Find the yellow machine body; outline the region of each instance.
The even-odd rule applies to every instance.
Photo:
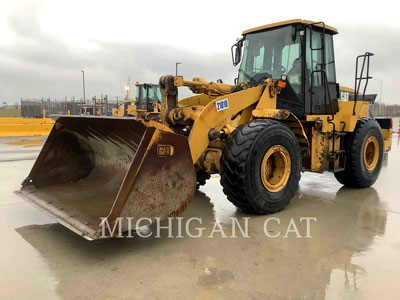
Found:
[[[206,172],[218,173],[219,169],[214,167],[219,165],[220,157],[224,142],[217,144],[210,141],[209,130],[225,132],[227,136],[241,124],[257,119],[275,119],[281,121],[290,127],[292,131],[298,134],[303,156],[303,171],[322,172],[328,170],[327,157],[333,144],[333,139],[330,137],[334,128],[339,128],[345,132],[353,132],[359,118],[369,117],[368,107],[370,103],[366,101],[356,101],[355,112],[353,115],[354,101],[339,101],[339,109],[331,122],[330,115],[308,115],[305,120],[299,120],[290,111],[276,108],[276,99],[281,90],[277,85],[277,81],[266,80],[265,85],[247,89],[234,93],[229,93],[226,85],[219,87],[217,83],[206,82],[202,79],[195,81],[186,81],[180,76],[174,76],[173,81],[175,87],[186,86],[200,88],[208,93],[197,95],[177,102],[177,107],[170,112],[168,123],[193,123],[193,127],[189,136],[189,142],[193,163],[201,167],[208,166]],[[215,109],[217,101],[228,99],[229,107],[221,112]],[[221,96],[208,96],[218,91],[224,91]],[[311,127],[306,125],[311,123],[315,125]],[[387,137],[387,144],[392,141]],[[219,154],[206,155],[210,152]],[[344,128],[342,124],[347,124]]]

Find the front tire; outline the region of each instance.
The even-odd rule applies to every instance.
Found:
[[[300,178],[301,166],[301,153],[299,144],[293,132],[283,123],[273,120],[260,120],[240,125],[229,137],[221,159],[221,183],[229,201],[241,210],[252,213],[263,214],[273,213],[282,210],[290,201],[297,189]]]
[[[344,171],[334,173],[337,180],[344,185],[353,188],[364,188],[369,187],[374,184],[378,177],[382,166],[384,140],[380,126],[376,120],[369,118],[364,118],[359,120],[354,132],[347,137],[346,142],[346,163]]]

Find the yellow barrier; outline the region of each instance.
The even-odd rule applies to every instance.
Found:
[[[35,119],[13,118],[0,118],[0,137],[30,136],[34,136],[38,135],[45,136],[49,134],[52,127],[54,123],[54,120],[46,118],[47,119]]]

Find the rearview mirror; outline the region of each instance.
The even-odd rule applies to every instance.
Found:
[[[235,66],[239,64],[241,60],[242,49],[243,43],[243,39],[239,39],[238,42],[231,47],[231,51],[233,66]]]

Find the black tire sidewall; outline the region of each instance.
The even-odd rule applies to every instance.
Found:
[[[367,187],[373,184],[377,179],[379,175],[381,168],[383,156],[383,149],[384,147],[383,142],[383,138],[381,130],[379,126],[376,121],[372,121],[367,123],[369,125],[363,127],[357,134],[360,138],[356,139],[354,143],[352,149],[356,152],[351,154],[356,161],[355,166],[355,172],[361,174],[359,181],[360,187]],[[365,144],[367,140],[371,136],[375,136],[378,142],[379,146],[379,154],[378,161],[376,167],[372,170],[367,170],[364,164],[364,150]]]
[[[298,183],[300,179],[301,165],[301,154],[299,145],[296,138],[287,126],[281,123],[277,123],[265,128],[259,135],[253,144],[247,159],[246,170],[246,183],[250,198],[252,198],[253,205],[259,206],[263,210],[269,210],[276,211],[281,209],[286,206],[295,193],[298,187]],[[286,185],[283,189],[277,192],[269,192],[263,185],[261,177],[261,166],[262,160],[266,152],[274,145],[280,145],[286,148],[290,156],[291,162],[291,171],[290,176]]]

